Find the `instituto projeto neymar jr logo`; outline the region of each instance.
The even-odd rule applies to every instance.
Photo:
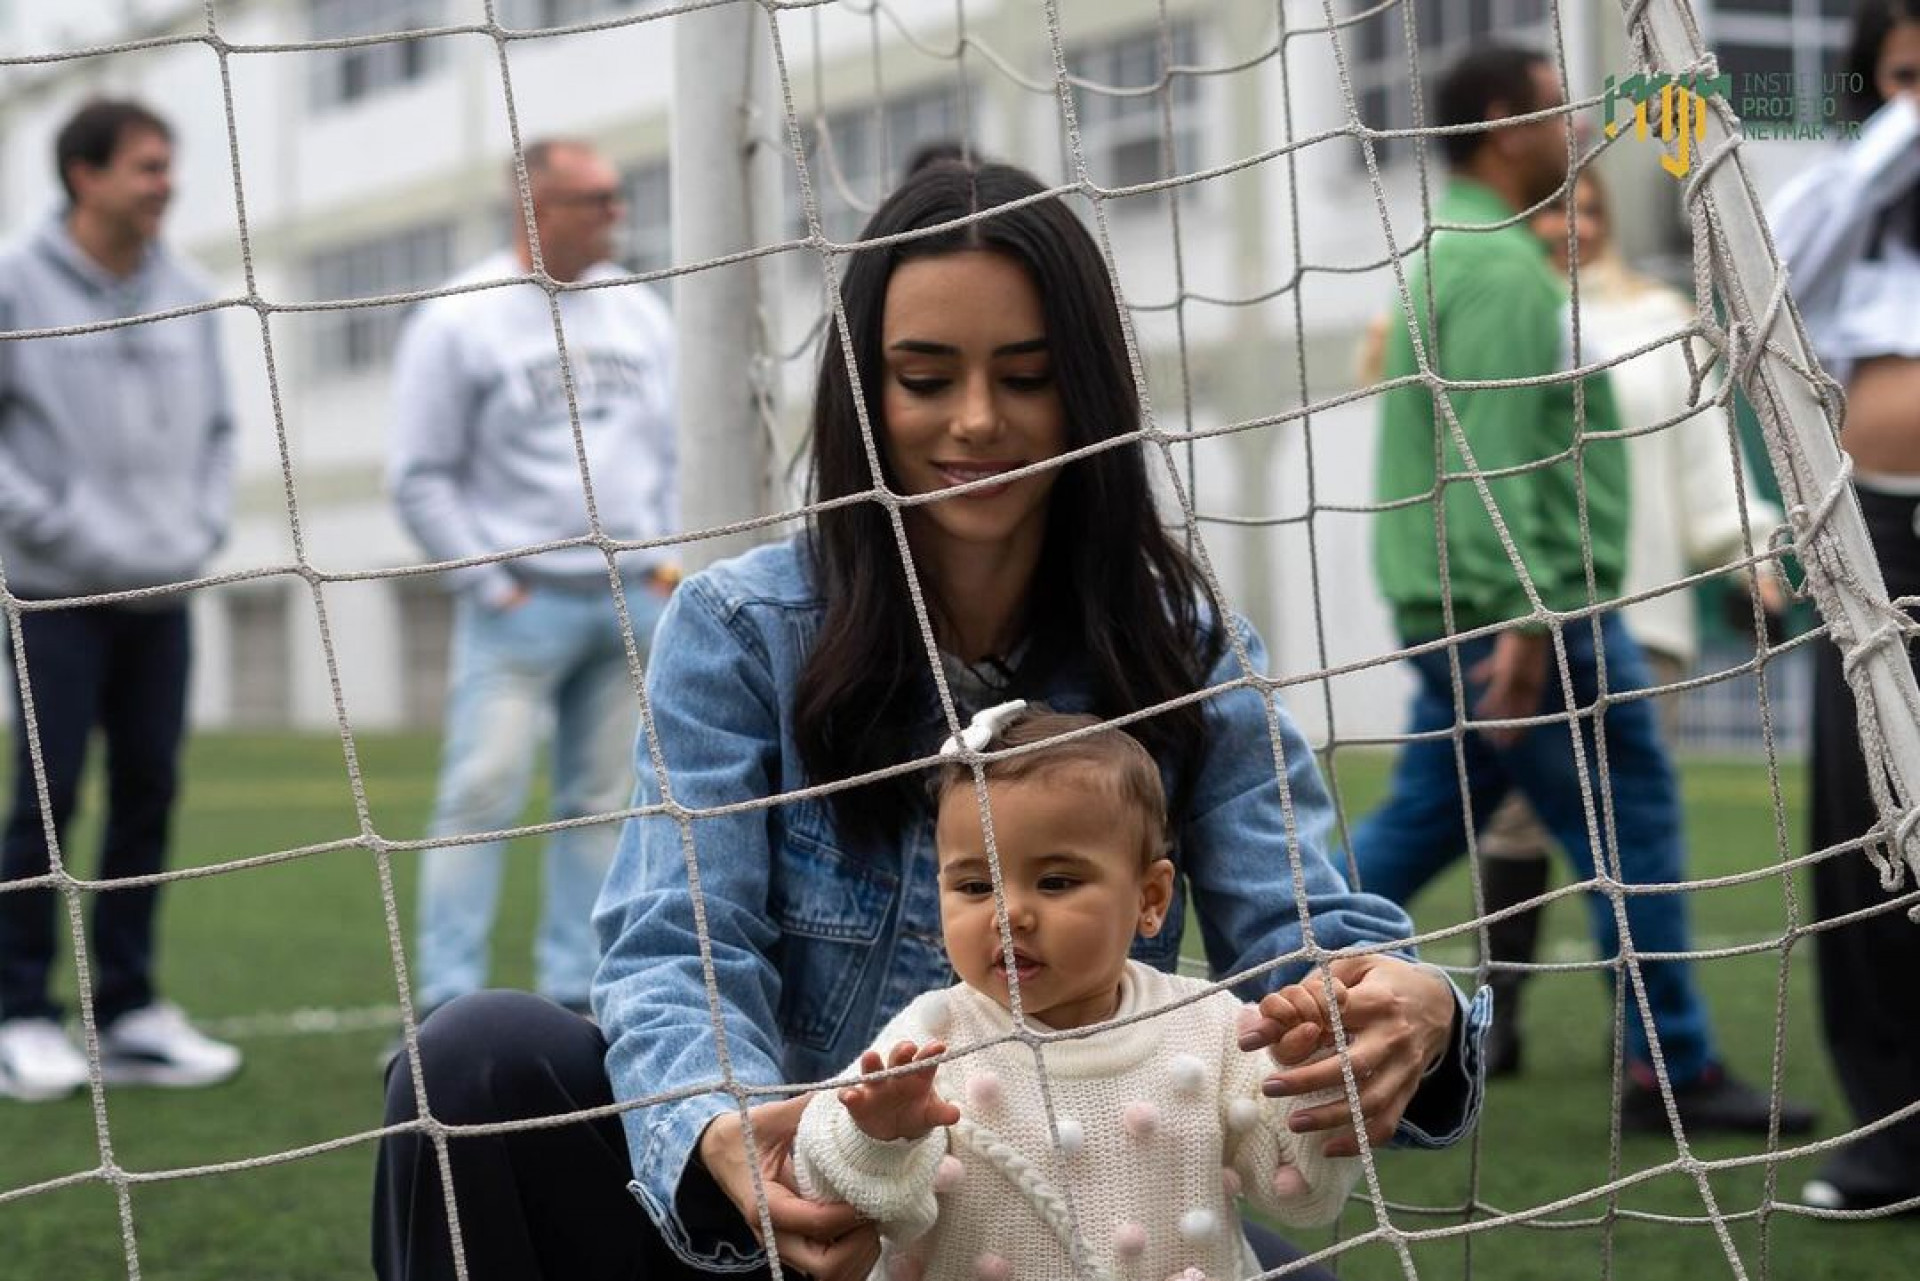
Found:
[[[1604,134],[1610,139],[1620,132],[1619,108],[1623,102],[1631,106],[1630,120],[1637,140],[1655,137],[1661,145],[1660,167],[1679,180],[1692,170],[1695,145],[1704,140],[1709,97],[1717,96],[1734,108],[1743,138],[1756,139],[1844,140],[1858,136],[1859,123],[1839,118],[1841,94],[1859,92],[1861,77],[1856,73],[1807,75],[1791,72],[1754,72],[1737,77],[1730,75],[1639,73],[1621,78],[1610,75],[1605,80],[1602,108]]]

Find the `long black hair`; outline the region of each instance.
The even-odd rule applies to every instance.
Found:
[[[912,174],[876,210],[861,239],[892,237],[1000,208],[983,221],[851,255],[841,285],[858,387],[836,329],[825,344],[812,418],[812,494],[815,502],[840,498],[873,488],[856,406],[862,405],[876,435],[882,435],[882,320],[891,274],[904,261],[971,250],[1002,253],[1028,271],[1041,300],[1068,451],[1137,431],[1141,415],[1110,276],[1095,243],[1078,218],[1057,197],[1002,209],[1045,190],[1033,176],[1009,165],[945,161]],[[1223,628],[1202,621],[1198,575],[1184,551],[1159,522],[1140,446],[1113,447],[1062,467],[1051,492],[1043,548],[1030,594],[1028,644],[1008,696],[1031,693],[1068,658],[1084,666],[1099,715],[1120,715],[1193,692],[1224,647]],[[854,776],[927,753],[934,744],[915,741],[931,680],[888,515],[879,503],[861,502],[815,514],[810,541],[826,611],[794,695],[795,738],[809,777],[815,784]],[[878,837],[897,834],[927,798],[916,780],[837,793],[835,813],[841,830]],[[1202,708],[1189,704],[1129,727],[1176,779],[1176,816],[1205,734]],[[901,490],[881,448],[887,487]]]
[[[1845,98],[1848,118],[1857,123],[1864,122],[1884,105],[1886,100],[1878,87],[1876,74],[1882,50],[1890,34],[1899,26],[1920,22],[1920,0],[1865,0],[1857,7],[1843,65],[1847,77]],[[1907,243],[1920,250],[1920,203],[1909,191],[1907,198],[1886,207],[1878,216],[1865,256],[1877,260],[1884,252],[1884,238],[1890,233],[1905,237]]]
[[[1843,62],[1848,119],[1862,123],[1886,102],[1875,81],[1879,58],[1887,38],[1898,25],[1920,22],[1920,0],[1865,0],[1856,7],[1852,29]]]

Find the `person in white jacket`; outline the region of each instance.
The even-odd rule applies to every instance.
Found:
[[[1581,171],[1574,189],[1580,364],[1607,361],[1661,343],[1608,369],[1623,427],[1635,433],[1627,443],[1631,508],[1623,594],[1658,593],[1623,607],[1627,629],[1641,645],[1657,685],[1670,686],[1690,675],[1699,657],[1700,639],[1694,596],[1681,581],[1763,550],[1783,516],[1747,482],[1729,411],[1721,406],[1692,407],[1712,398],[1720,379],[1711,376],[1694,392],[1694,370],[1706,368],[1709,353],[1701,339],[1691,340],[1692,362],[1679,336],[1697,320],[1696,303],[1676,290],[1631,268],[1614,247],[1605,188],[1597,171]],[[1549,836],[1521,797],[1511,797],[1479,834],[1483,894],[1490,914],[1546,893],[1550,880]],[[1489,975],[1496,1006],[1487,1042],[1489,1075],[1508,1075],[1520,1069],[1519,996],[1527,972],[1500,968]],[[1489,924],[1489,961],[1524,964],[1533,961],[1540,917],[1534,909]],[[1569,271],[1569,217],[1563,203],[1536,214],[1533,225],[1562,271]],[[1779,615],[1787,605],[1785,588],[1770,568],[1757,575],[1735,572],[1734,581],[1755,584],[1767,613]],[[1680,696],[1671,694],[1657,700],[1663,730],[1670,741],[1677,733]]]
[[[590,145],[578,140],[544,139],[523,149],[535,236],[517,214],[515,245],[472,266],[410,316],[396,352],[390,488],[398,517],[433,561],[469,561],[444,576],[456,595],[445,738],[430,836],[450,841],[422,854],[414,969],[416,1007],[424,1012],[487,985],[490,935],[503,875],[505,841],[458,842],[453,839],[510,828],[526,804],[544,731],[552,725],[552,818],[564,821],[617,810],[630,799],[638,703],[605,550],[590,537],[638,542],[663,538],[678,529],[674,334],[667,306],[646,284],[624,282],[611,254],[623,207],[617,170]],[[599,954],[589,919],[620,829],[610,822],[559,829],[548,838],[534,977],[540,994],[583,1012]],[[627,622],[642,662],[676,574],[656,549],[618,554]],[[537,269],[564,288],[555,297],[528,276]]]
[[[1143,746],[1090,716],[1056,714],[1016,702],[983,711],[963,737],[974,751],[1001,751],[1097,731],[984,765],[990,841],[972,771],[951,739],[940,794],[937,846],[944,945],[960,984],[920,996],[893,1019],[855,1065],[860,1084],[814,1093],[798,1129],[795,1170],[810,1197],[845,1201],[879,1224],[885,1253],[874,1275],[896,1281],[1065,1277],[1234,1279],[1263,1271],[1239,1224],[1241,1201],[1294,1226],[1330,1222],[1358,1179],[1359,1161],[1326,1157],[1324,1134],[1293,1134],[1289,1116],[1326,1098],[1265,1098],[1261,1086],[1276,1061],[1289,1062],[1333,1044],[1326,1004],[1342,994],[1313,980],[1274,992],[1253,1008],[1209,984],[1163,973],[1127,958],[1135,934],[1156,935],[1171,904],[1173,878],[1160,773]]]

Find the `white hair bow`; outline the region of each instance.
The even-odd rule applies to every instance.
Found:
[[[957,735],[949,736],[940,748],[940,756],[949,758],[962,756],[966,751],[980,752],[985,750],[994,737],[1027,706],[1027,701],[1015,699],[977,712],[972,718],[968,726]]]

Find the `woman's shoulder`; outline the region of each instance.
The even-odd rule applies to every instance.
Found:
[[[1246,647],[1258,673],[1263,674],[1266,653],[1264,641],[1249,619],[1234,609],[1219,610],[1213,601],[1203,594],[1195,605],[1195,621],[1204,652],[1212,655],[1211,668],[1206,674],[1208,685],[1241,676],[1235,649],[1236,642]]]
[[[757,605],[783,609],[817,610],[823,605],[813,557],[805,534],[757,547],[716,563],[688,577],[679,590],[702,599],[727,616]]]

